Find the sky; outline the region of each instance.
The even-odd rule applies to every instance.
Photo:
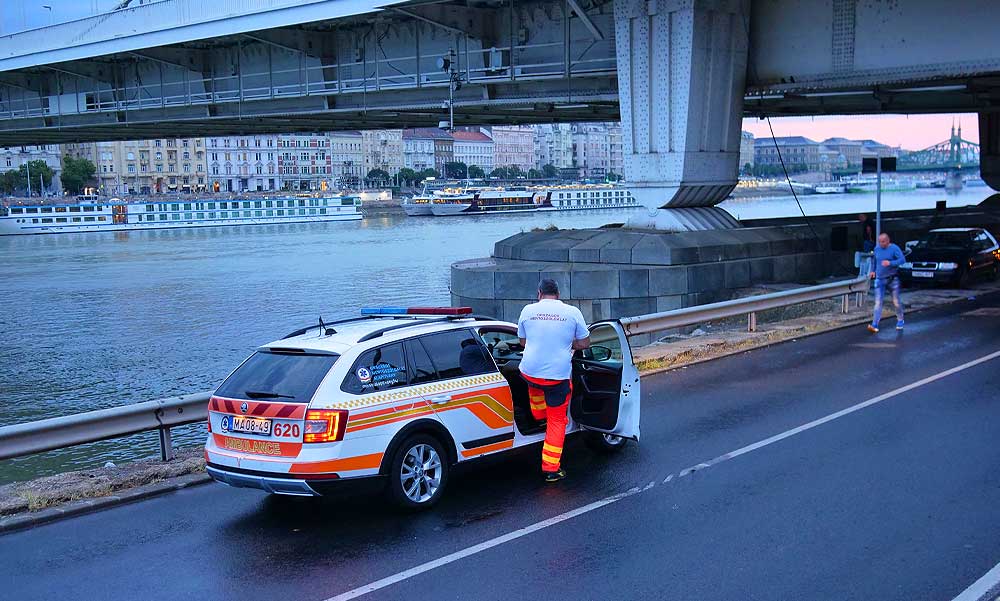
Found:
[[[911,150],[919,150],[949,139],[952,123],[961,124],[963,140],[979,143],[978,116],[973,114],[905,115],[832,116],[771,118],[775,137],[799,135],[819,141],[832,137],[843,137],[851,139],[874,139],[885,144]],[[756,137],[771,137],[767,121],[754,118],[743,119],[743,129],[752,133]]]
[[[886,144],[910,150],[919,150],[948,139],[952,122],[961,123],[963,138],[978,144],[978,120],[976,114],[941,114],[937,115],[883,115],[835,117],[820,116],[816,117],[771,118],[775,136],[801,135],[817,141],[832,137],[845,137],[851,139],[873,139]],[[44,26],[52,22],[68,21],[111,9],[122,0],[0,0],[0,34]],[[743,129],[759,137],[770,136],[767,122],[754,118],[743,120]],[[133,0],[134,4],[139,4],[141,0]],[[42,7],[51,6],[51,10]]]

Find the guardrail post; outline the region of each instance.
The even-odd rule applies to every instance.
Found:
[[[165,462],[171,460],[173,456],[171,433],[169,427],[162,427],[158,429],[159,435],[161,460]]]
[[[842,305],[841,310],[843,314],[849,313],[850,307],[850,294],[844,294],[842,297]]]
[[[757,332],[757,321],[755,312],[749,312],[748,315],[748,332]]]

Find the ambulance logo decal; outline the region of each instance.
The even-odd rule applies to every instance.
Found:
[[[220,426],[223,432],[228,432],[231,428],[231,417],[228,415],[223,415]]]
[[[364,384],[369,383],[372,379],[372,374],[369,368],[361,367],[355,372],[360,382]]]

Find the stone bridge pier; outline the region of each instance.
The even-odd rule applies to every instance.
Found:
[[[712,207],[726,199],[738,182],[740,134],[748,55],[749,0],[614,0],[617,64],[625,174],[632,193],[641,203],[650,208]]]

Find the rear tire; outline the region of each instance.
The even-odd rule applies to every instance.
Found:
[[[586,431],[584,435],[585,444],[590,448],[595,451],[608,454],[620,452],[626,445],[629,439],[614,435],[591,431]]]
[[[407,438],[397,449],[389,469],[388,497],[391,502],[399,508],[410,511],[426,509],[432,507],[440,499],[447,484],[450,468],[447,455],[441,442],[436,438],[428,434],[416,434]]]

